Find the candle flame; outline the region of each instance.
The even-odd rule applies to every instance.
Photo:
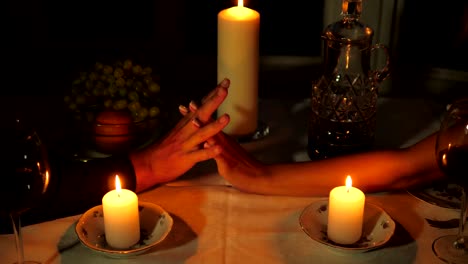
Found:
[[[346,179],[346,187],[348,193],[349,191],[352,186],[352,180],[350,175],[348,175]]]
[[[239,7],[243,7],[244,5],[243,0],[238,0],[238,5]]]
[[[116,175],[115,180],[115,185],[117,193],[119,193],[120,195],[121,189],[121,183],[118,175]]]

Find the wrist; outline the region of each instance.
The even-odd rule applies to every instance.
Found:
[[[129,153],[129,158],[133,165],[135,174],[136,182],[136,192],[140,192],[145,190],[155,185],[157,182],[153,174],[151,159],[146,150],[140,150]]]

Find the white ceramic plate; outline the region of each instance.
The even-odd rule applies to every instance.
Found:
[[[127,249],[112,249],[106,242],[104,232],[104,220],[103,216],[102,205],[96,206],[90,209],[83,214],[78,221],[75,230],[78,237],[83,245],[94,251],[113,258],[125,258],[141,254],[147,251],[165,239],[171,230],[173,225],[173,219],[165,210],[156,204],[139,201],[140,228],[141,232],[139,242],[131,248]]]
[[[304,232],[311,238],[323,244],[333,248],[349,252],[365,252],[382,246],[390,240],[395,230],[395,223],[391,217],[381,208],[373,204],[366,202],[364,210],[364,217],[362,235],[361,239],[355,243],[350,245],[343,245],[337,244],[327,238],[328,208],[328,199],[315,202],[306,207],[301,214],[299,220],[300,225]]]
[[[434,205],[446,208],[456,209],[460,209],[461,205],[461,190],[459,186],[455,184],[447,183],[434,183],[433,186],[423,187],[418,189],[414,189],[408,190],[408,193],[421,200]]]

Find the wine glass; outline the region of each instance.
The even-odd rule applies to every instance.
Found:
[[[48,190],[50,181],[50,172],[46,149],[45,148],[35,129],[24,124],[23,119],[16,118],[10,122],[3,120],[1,126],[3,138],[2,143],[2,151],[0,151],[0,164],[2,172],[0,187],[0,213],[7,215],[11,218],[16,243],[17,259],[17,264],[28,263],[39,263],[34,261],[24,261],[23,241],[22,240],[20,214],[37,205],[37,204]]]
[[[449,263],[468,263],[468,236],[463,235],[467,211],[468,172],[465,167],[468,162],[468,98],[456,101],[448,108],[442,121],[440,129],[437,136],[436,145],[436,155],[438,164],[450,183],[457,184],[460,188],[461,194],[461,205],[459,219],[459,225],[457,234],[443,236],[436,239],[433,244],[433,250],[440,259]]]

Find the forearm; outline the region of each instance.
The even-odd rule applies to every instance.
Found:
[[[345,184],[346,175],[352,175],[353,185],[361,189],[365,192],[373,192],[393,190],[399,190],[430,182],[443,177],[437,166],[434,152],[435,136],[432,136],[407,149],[389,150],[382,150],[333,158],[324,160],[299,163],[278,164],[266,165],[256,170],[247,177],[231,177],[235,186],[244,191],[255,193],[281,195],[316,196],[326,196],[332,188]]]
[[[399,154],[391,152],[374,152],[365,154],[337,157],[324,160],[296,163],[278,164],[266,165],[266,172],[256,184],[246,182],[246,186],[255,186],[253,191],[261,193],[279,195],[316,196],[324,196],[328,194],[333,187],[344,185],[347,175],[351,176],[353,181],[353,185],[361,189],[366,192],[373,192],[385,189],[391,189],[393,181],[402,174],[406,174],[409,169],[399,162]]]
[[[408,155],[405,150],[397,151],[382,151],[356,155],[337,158],[315,162],[309,162],[294,164],[269,165],[270,181],[265,181],[266,185],[266,190],[270,189],[282,194],[323,196],[328,194],[331,189],[337,186],[344,185],[347,174],[351,176],[353,181],[353,185],[361,189],[365,192],[375,192],[393,190],[400,190],[429,181],[439,176],[437,169],[428,163],[420,163],[414,162],[410,159],[407,159]]]

